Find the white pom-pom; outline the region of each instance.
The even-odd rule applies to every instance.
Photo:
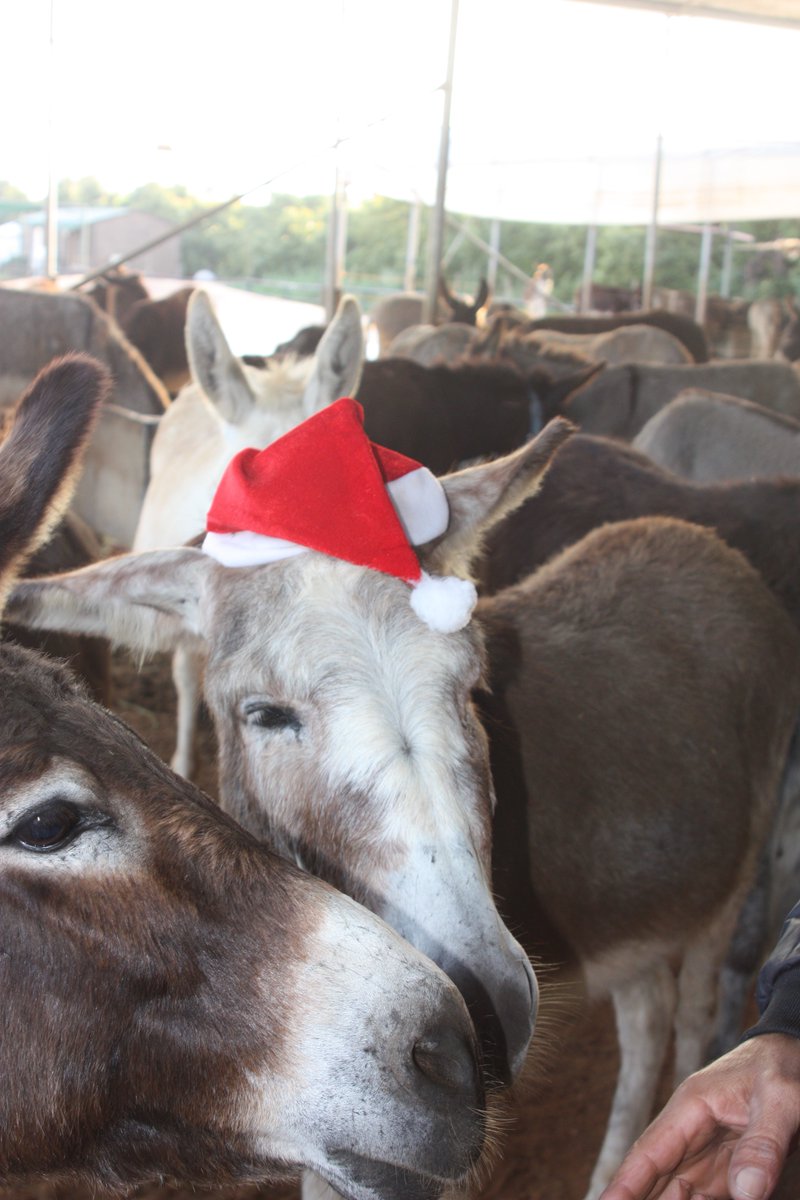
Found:
[[[435,631],[445,633],[456,632],[468,624],[477,600],[477,593],[473,584],[469,581],[453,577],[434,577],[423,572],[420,582],[412,588],[410,600],[412,608],[420,619]]]

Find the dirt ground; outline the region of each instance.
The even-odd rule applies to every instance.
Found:
[[[505,1120],[506,1134],[494,1165],[487,1171],[483,1185],[470,1200],[582,1200],[602,1138],[617,1070],[617,1055],[611,1010],[608,1004],[586,1005],[577,981],[552,970],[539,976],[542,983],[541,1015],[524,1080],[511,1100]],[[174,702],[167,660],[155,658],[138,675],[123,653],[114,658],[114,707],[160,755],[168,759],[172,749]],[[141,1190],[135,1194],[148,1200],[188,1200],[189,1194],[216,1200],[299,1200],[297,1185],[225,1189],[208,1194],[161,1187]],[[210,795],[216,792],[213,736],[207,721],[201,732],[197,781]],[[78,1200],[78,1191],[41,1188],[0,1192],[0,1200]],[[800,1154],[788,1166],[776,1195],[779,1200],[797,1200],[800,1196]],[[661,1090],[661,1102],[667,1098],[669,1089],[666,1079]]]

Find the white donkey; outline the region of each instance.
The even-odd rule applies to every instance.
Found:
[[[173,547],[186,543],[205,529],[206,514],[222,474],[231,458],[245,447],[262,448],[338,397],[356,392],[363,362],[363,336],[359,306],[352,296],[343,297],[334,318],[312,357],[268,363],[266,369],[249,367],[233,355],[206,292],[196,291],[188,303],[186,338],[192,382],[184,387],[162,418],[152,446],[149,483],[133,541],[134,551]],[[186,778],[191,776],[196,718],[204,660],[183,643],[174,648],[173,667],[178,709],[176,749],[170,765]]]
[[[459,632],[437,633],[414,615],[403,580],[311,551],[267,565],[227,568],[196,548],[126,556],[66,576],[19,584],[9,614],[22,623],[108,635],[140,651],[172,648],[184,638],[207,654],[206,693],[218,734],[222,804],[248,828],[370,906],[446,969],[468,999],[492,1074],[504,1079],[519,1070],[532,1023],[532,981],[525,961],[498,916],[490,893],[491,856],[502,895],[523,901],[512,916],[534,944],[541,909],[581,962],[591,992],[613,997],[621,1050],[620,1074],[605,1139],[588,1194],[595,1198],[647,1119],[673,1027],[678,1078],[699,1064],[710,1028],[719,968],[768,827],[800,699],[800,640],[789,618],[744,559],[707,531],[678,521],[652,518],[603,527],[513,588],[480,602],[477,617]],[[559,422],[509,457],[443,478],[450,513],[447,533],[418,551],[426,572],[463,575],[490,526],[530,495],[566,430]],[[473,692],[488,675],[496,806],[487,744]]]

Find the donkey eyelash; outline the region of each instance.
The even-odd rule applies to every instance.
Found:
[[[302,731],[302,723],[296,712],[289,707],[261,702],[250,702],[245,705],[243,710],[245,721],[248,725],[260,728],[278,730],[291,729],[296,735]]]

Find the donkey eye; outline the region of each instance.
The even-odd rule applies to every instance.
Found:
[[[292,708],[254,701],[244,705],[244,718],[247,725],[270,730],[283,730],[288,729],[299,735],[302,728],[302,724],[296,712]]]
[[[39,852],[46,852],[60,848],[69,842],[78,831],[81,824],[81,812],[74,805],[64,802],[53,802],[35,813],[16,826],[11,837],[24,848]]]

